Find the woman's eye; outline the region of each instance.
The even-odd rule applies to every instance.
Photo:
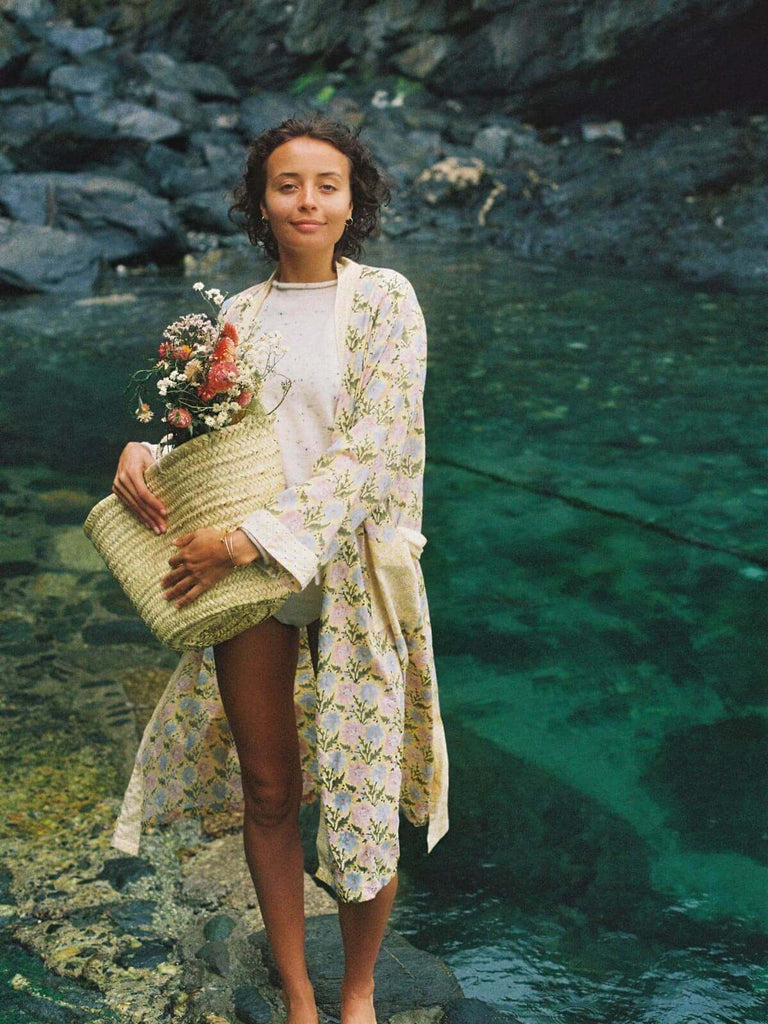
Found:
[[[294,186],[289,183],[287,183],[279,188],[281,192],[288,188],[293,188]],[[334,191],[337,189],[332,185],[328,184],[321,187],[326,188]]]

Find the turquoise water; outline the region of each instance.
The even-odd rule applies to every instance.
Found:
[[[764,540],[768,504],[765,352],[767,299],[512,262],[507,254],[413,249],[371,248],[362,260],[399,268],[413,281],[426,315],[430,341],[423,561],[432,614],[441,698],[451,764],[450,831],[427,858],[424,831],[402,825],[402,873],[392,925],[450,962],[468,996],[486,999],[528,1024],[768,1022],[768,722],[766,708],[768,545]],[[124,278],[96,301],[45,297],[6,300],[1,311],[4,460],[18,475],[49,467],[48,486],[106,493],[124,440],[155,435],[133,423],[120,395],[129,373],[141,363],[168,321],[192,305],[194,279],[232,292],[266,275],[254,261],[184,278],[174,273]],[[58,617],[57,636],[77,646],[86,614]],[[77,523],[48,515],[44,529],[67,532]]]

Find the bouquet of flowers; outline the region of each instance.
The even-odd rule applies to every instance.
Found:
[[[262,333],[256,342],[252,335],[241,341],[234,323],[225,321],[221,327],[206,314],[186,314],[167,326],[158,350],[159,360],[152,360],[152,367],[134,372],[129,385],[136,403],[135,418],[142,423],[151,422],[155,415],[151,402],[146,400],[148,387],[154,379],[153,398],[163,399],[163,420],[171,430],[160,441],[165,450],[171,450],[192,437],[238,423],[258,394],[267,375],[277,372],[275,368],[284,351],[278,332]],[[206,289],[203,282],[196,282],[192,288],[201,294],[217,314],[226,297],[217,288]],[[290,388],[292,382],[283,376],[281,402]]]
[[[193,314],[182,316],[167,327],[153,365],[132,375],[130,387],[135,391],[136,418],[145,424],[154,418],[153,401],[158,405],[169,431],[161,440],[162,455],[144,471],[146,485],[168,507],[168,530],[156,536],[113,493],[96,504],[84,522],[85,532],[145,622],[161,641],[176,649],[208,648],[271,616],[291,591],[285,576],[259,559],[228,574],[190,603],[178,608],[166,600],[159,580],[167,573],[173,539],[206,526],[232,530],[250,513],[277,495],[285,486],[280,453],[271,412],[264,409],[259,396],[264,381],[283,353],[279,332],[254,337],[240,338],[235,325],[219,315],[224,295],[197,282],[194,286],[218,313],[215,323],[208,315]],[[281,403],[290,388],[290,381],[283,377]]]

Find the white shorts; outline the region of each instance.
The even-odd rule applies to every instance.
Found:
[[[292,593],[273,615],[279,621],[285,624],[297,626],[304,626],[319,618],[323,589],[314,577],[302,591]]]

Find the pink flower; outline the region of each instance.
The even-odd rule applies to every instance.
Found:
[[[249,405],[253,398],[253,391],[245,390],[237,396],[236,401],[240,406],[244,408]]]
[[[333,658],[336,663],[345,664],[352,656],[354,652],[354,648],[352,644],[349,640],[342,640],[333,647]]]
[[[353,720],[343,722],[340,731],[341,741],[346,744],[352,745],[356,745],[362,736],[363,727],[362,723]]]
[[[355,786],[362,784],[366,779],[370,770],[367,765],[358,762],[349,766],[346,772],[346,780],[350,785]]]
[[[327,569],[326,576],[328,584],[333,587],[339,586],[344,580],[349,572],[349,568],[343,564],[334,564]]]
[[[185,429],[192,425],[192,417],[189,411],[183,408],[177,407],[171,410],[167,416],[167,421],[169,425],[177,429]]]
[[[360,827],[367,827],[370,823],[372,819],[374,810],[373,805],[369,802],[361,802],[354,805],[352,811],[352,821],[355,826]]]

